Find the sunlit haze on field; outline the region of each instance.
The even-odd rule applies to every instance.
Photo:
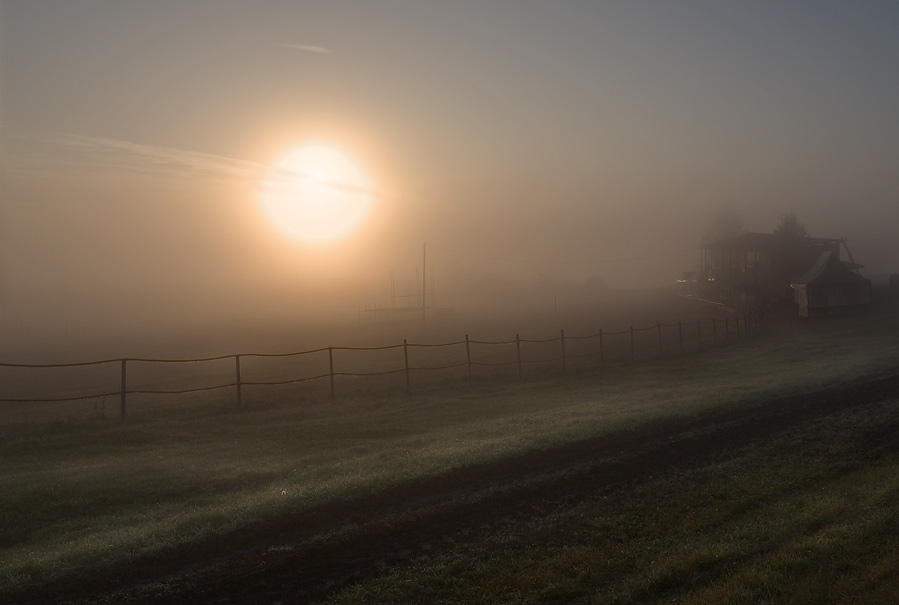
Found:
[[[192,341],[192,352],[214,354],[289,345],[310,331],[360,325],[360,307],[389,304],[391,294],[410,295],[425,276],[437,304],[463,317],[501,315],[514,300],[523,318],[599,299],[611,290],[667,286],[699,264],[698,242],[722,212],[734,213],[748,231],[770,232],[782,214],[794,212],[814,236],[846,239],[874,283],[899,269],[899,3],[894,0],[555,2],[524,0],[421,2],[402,0],[83,2],[0,0],[0,356],[5,361],[49,360],[90,358],[92,342],[111,355],[137,355],[151,345],[158,354]]]

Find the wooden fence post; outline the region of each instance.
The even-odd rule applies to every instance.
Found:
[[[658,340],[660,355],[664,355],[664,350],[663,346],[661,326],[661,322],[657,322],[657,330]]]
[[[697,342],[698,348],[702,348],[701,322],[701,319],[697,319]]]
[[[630,328],[630,334],[631,354],[632,359],[635,355],[635,347],[634,328],[632,325]]]
[[[127,359],[121,359],[121,381],[120,404],[120,417],[123,421],[126,416],[126,365]]]
[[[235,357],[236,383],[237,406],[238,408],[242,407],[242,396],[240,366],[240,355],[236,353]]]
[[[516,349],[517,359],[518,373],[520,379],[522,376],[522,366],[520,344],[520,335],[516,333]]]
[[[329,365],[329,371],[330,393],[332,403],[335,399],[335,381],[334,372],[333,351],[333,347],[328,347]]]
[[[717,318],[713,318],[713,344],[717,344]]]
[[[563,373],[567,373],[567,368],[565,346],[565,341],[564,328],[561,331],[561,336],[560,340],[561,344],[562,360],[562,367]]]
[[[679,343],[679,349],[682,354],[684,349],[683,344],[683,337],[682,322],[678,321]]]
[[[408,346],[407,341],[405,338],[403,342],[404,351],[405,365],[405,369],[406,385],[407,391],[411,390],[410,385],[410,375],[408,355]]]
[[[469,336],[470,335],[466,334],[465,339],[466,344],[467,366],[469,379],[473,378],[472,377],[472,367],[470,351],[470,343]]]
[[[740,337],[740,318],[738,315],[735,319],[736,323],[736,338],[739,339]]]
[[[729,341],[729,318],[725,317],[725,341]]]

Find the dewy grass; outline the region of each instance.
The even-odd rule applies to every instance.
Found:
[[[652,418],[691,414],[714,406],[737,405],[885,371],[899,356],[899,343],[889,331],[868,328],[863,319],[851,318],[802,330],[789,323],[759,337],[715,350],[635,364],[615,363],[571,377],[520,381],[506,379],[477,381],[470,385],[422,389],[416,393],[373,393],[333,404],[311,403],[235,413],[150,418],[122,423],[109,421],[3,428],[0,442],[0,591],[94,572],[108,566],[174,549],[265,520],[359,494],[371,493],[398,482],[500,458],[505,455],[636,426]],[[833,347],[834,333],[840,333],[840,347]]]
[[[347,589],[330,599],[336,603],[474,602],[697,603],[756,603],[892,602],[898,581],[890,575],[899,556],[899,518],[895,512],[899,491],[899,443],[895,434],[899,399],[816,422],[812,427],[792,432],[730,460],[638,485],[596,494],[572,506],[557,504],[526,521],[503,524],[482,532],[475,540],[433,557],[423,557],[405,567]],[[886,429],[893,429],[888,442],[873,440]]]

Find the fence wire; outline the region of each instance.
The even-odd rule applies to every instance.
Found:
[[[67,368],[113,364],[121,364],[121,384],[118,390],[58,397],[7,397],[0,394],[0,402],[13,403],[47,403],[68,402],[119,396],[124,417],[126,395],[177,395],[236,388],[239,402],[242,387],[288,385],[330,378],[333,398],[335,377],[372,377],[405,373],[407,389],[410,373],[457,369],[467,367],[470,375],[473,367],[495,367],[517,365],[520,372],[523,365],[548,364],[561,361],[564,369],[566,359],[593,358],[599,357],[602,365],[604,355],[624,352],[631,356],[637,354],[634,333],[654,330],[658,332],[658,341],[651,347],[643,338],[640,347],[641,356],[648,351],[664,355],[666,348],[678,347],[683,352],[686,344],[696,348],[708,344],[746,336],[758,330],[760,316],[756,313],[738,317],[669,324],[660,322],[649,326],[613,332],[602,331],[586,335],[566,335],[562,330],[559,336],[545,339],[528,339],[517,337],[513,340],[489,341],[466,339],[443,343],[404,343],[373,347],[325,347],[302,351],[282,353],[242,353],[190,359],[129,358],[50,364],[0,363],[0,367],[19,369],[36,369]],[[235,381],[211,386],[177,389],[156,389],[128,388],[127,380],[128,363],[171,364],[190,364],[228,360],[235,360]],[[328,372],[305,377],[282,380],[247,380],[241,378],[240,358],[284,358],[328,352]],[[403,367],[379,371],[352,371],[335,369],[333,352],[338,351],[370,352],[400,349],[404,349],[405,358]],[[408,348],[439,348],[466,345],[465,361],[445,363],[441,365],[410,365]],[[506,347],[507,353],[510,345],[515,345],[515,359],[489,360],[472,358],[470,345]],[[534,359],[523,358],[521,345],[542,344],[561,342],[561,354],[546,358]],[[565,350],[565,341],[582,341],[599,338],[599,349],[575,352]],[[606,350],[605,338],[630,335],[630,343],[626,346],[616,346]],[[677,328],[677,337],[665,342],[662,335],[662,328]],[[712,325],[711,333],[702,330],[704,325]],[[685,331],[690,342],[685,342]]]

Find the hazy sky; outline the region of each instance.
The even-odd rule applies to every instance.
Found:
[[[382,295],[390,266],[413,274],[425,240],[448,289],[472,272],[527,276],[550,274],[578,280],[597,273],[616,286],[663,283],[698,264],[694,247],[720,210],[733,209],[751,231],[770,231],[782,213],[795,212],[814,236],[848,237],[858,261],[882,272],[899,272],[899,1],[515,1],[93,0],[1,0],[0,5],[0,138],[2,142],[0,229],[0,327],[98,312],[122,312],[131,321],[164,319],[169,312],[215,312],[227,305],[235,317],[332,297],[353,305]],[[273,223],[258,204],[260,181],[279,157],[306,140],[326,143],[345,151],[369,177],[374,199],[365,221],[347,235],[322,246],[296,241]],[[596,261],[591,264],[501,261],[494,257],[540,261]]]

